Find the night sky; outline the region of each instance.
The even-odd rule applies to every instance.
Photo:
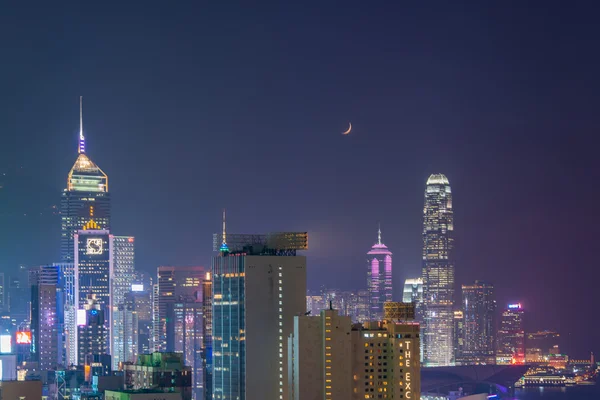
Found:
[[[377,222],[381,222],[384,240],[394,254],[395,297],[400,300],[403,279],[420,275],[422,212],[426,178],[432,173],[445,173],[454,191],[457,285],[481,278],[495,284],[499,307],[520,300],[527,309],[527,330],[556,329],[568,338],[563,349],[582,359],[593,349],[600,355],[597,283],[600,277],[598,257],[600,174],[596,136],[600,128],[600,95],[599,10],[594,2],[444,2],[289,2],[236,5],[232,2],[15,2],[1,6],[0,29],[0,270],[10,274],[19,263],[31,266],[59,260],[59,216],[52,214],[77,153],[78,96],[84,95],[84,125],[89,156],[108,174],[113,206],[113,234],[136,235],[138,269],[155,272],[158,265],[210,265],[212,233],[220,229],[221,208],[227,208],[229,232],[309,231],[309,287],[327,286],[354,289],[366,287],[366,253],[376,240]],[[351,120],[353,133],[341,136]]]

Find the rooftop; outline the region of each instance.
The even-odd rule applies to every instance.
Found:
[[[449,185],[449,181],[445,175],[443,174],[431,174],[427,181],[427,185],[431,185],[442,184]]]

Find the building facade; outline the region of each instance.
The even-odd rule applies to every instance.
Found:
[[[75,297],[77,317],[84,314],[83,310],[89,307],[88,295],[93,294],[96,307],[102,311],[103,319],[105,326],[105,339],[110,340],[111,296],[112,287],[110,283],[113,273],[113,260],[111,256],[110,235],[107,230],[99,230],[94,221],[90,220],[83,230],[79,230],[75,235],[75,280]],[[110,352],[110,341],[106,345],[106,353]],[[75,356],[79,363],[81,356]]]
[[[230,235],[214,240],[216,250],[220,250],[220,255],[212,258],[213,300],[212,306],[213,330],[213,398],[246,400],[257,399],[288,399],[288,337],[293,332],[294,317],[306,313],[306,257],[296,255],[296,250],[307,249],[307,233],[280,233],[264,235]]]
[[[153,352],[155,353],[139,355],[136,364],[124,365],[124,386],[126,390],[135,390],[156,389],[166,392],[175,392],[181,395],[180,400],[192,400],[191,379],[191,372],[190,367],[186,366],[183,359],[183,355],[179,353]]]
[[[108,354],[107,338],[108,334],[108,330],[106,324],[104,310],[94,294],[87,294],[86,301],[83,312],[78,309],[78,365],[91,365],[94,359]]]
[[[203,283],[205,276],[204,268],[199,266],[159,266],[158,271],[158,301],[157,306],[158,316],[158,331],[155,335],[159,339],[158,347],[160,351],[184,353],[185,364],[192,367],[192,385],[193,395],[195,399],[201,398],[203,389],[202,348],[203,333],[202,298]]]
[[[525,343],[524,316],[524,310],[519,302],[514,304],[509,304],[507,308],[502,312],[500,326],[498,333],[497,344],[496,363],[500,365],[517,364],[524,364],[525,360]]]
[[[494,318],[496,311],[496,303],[494,297],[494,290],[493,285],[485,282],[476,281],[472,284],[466,285],[462,285],[462,310],[464,317],[462,336],[461,338],[462,346],[460,352],[456,354],[457,362],[462,365],[495,364],[495,327]]]
[[[207,272],[203,284],[202,300],[203,312],[203,329],[202,327],[203,335],[202,357],[204,376],[203,375],[204,400],[212,400],[213,363],[212,356],[212,326],[213,322],[212,315],[212,299],[213,295],[212,284],[212,277],[210,272]]]
[[[366,399],[420,399],[420,337],[419,324],[415,322],[389,322],[370,322],[354,328],[351,333],[352,373],[352,397],[348,397],[353,400]]]
[[[350,316],[340,316],[335,308],[321,311],[320,315],[310,316],[295,316],[293,333],[288,337],[288,372],[290,400],[317,399],[329,400],[334,399],[350,399],[352,395],[351,335],[352,323]]]
[[[37,273],[31,275],[34,279],[31,288],[32,300],[31,315],[32,351],[34,360],[39,362],[40,370],[46,370],[55,369],[62,361],[59,356],[59,338],[60,340],[57,312],[58,305],[57,298],[58,270],[56,266],[50,265],[45,265],[37,268]]]
[[[374,320],[380,320],[383,315],[383,302],[392,301],[392,254],[382,241],[381,234],[381,228],[378,231],[378,240],[367,254],[368,258],[367,285],[370,295],[370,312],[369,319]]]
[[[129,329],[128,333],[131,335],[132,324],[136,324],[135,331],[137,335],[137,315],[135,315],[135,309],[131,303],[126,301],[126,295],[131,292],[132,285],[136,278],[135,263],[135,239],[131,236],[118,236],[110,235],[110,250],[113,268],[111,276],[111,316],[110,323],[112,335],[111,340],[110,353],[112,357],[112,366],[113,370],[117,369],[120,362],[133,360],[137,354],[137,336],[136,339],[135,352],[131,343],[125,343],[125,331]],[[128,340],[132,340],[132,336],[128,336]],[[130,324],[127,327],[123,324]],[[127,351],[124,347],[128,347]]]
[[[423,235],[423,337],[423,360],[424,366],[447,366],[454,364],[453,344],[454,288],[453,229],[454,231],[452,195],[448,179],[442,174],[433,174],[428,179],[425,192]]]

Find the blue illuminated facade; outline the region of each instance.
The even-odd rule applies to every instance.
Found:
[[[213,398],[246,400],[245,383],[245,363],[246,349],[245,332],[246,328],[245,311],[245,256],[230,255],[222,257],[214,257],[212,265],[213,281],[212,325],[213,333],[212,344],[213,358]]]

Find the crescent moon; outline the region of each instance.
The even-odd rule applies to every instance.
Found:
[[[341,133],[344,135],[346,135],[350,133],[352,129],[351,121],[349,124],[349,127],[347,131]]]

